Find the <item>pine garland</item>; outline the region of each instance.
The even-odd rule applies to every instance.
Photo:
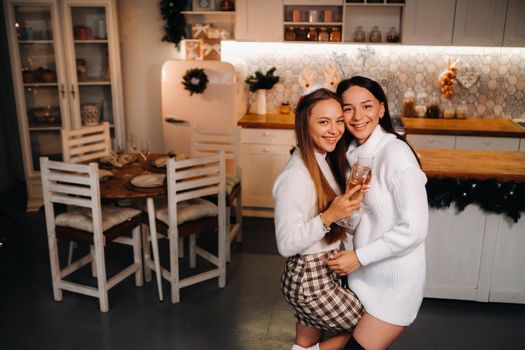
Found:
[[[448,178],[429,178],[426,187],[429,205],[433,208],[448,208],[453,202],[458,212],[462,211],[470,204],[477,204],[483,211],[500,214],[503,213],[511,218],[516,222],[521,218],[520,212],[525,212],[525,183],[516,183],[511,181],[502,183],[494,180],[481,181],[469,180],[460,180]]]
[[[161,14],[163,19],[166,23],[164,27],[165,29],[165,34],[162,39],[162,41],[172,42],[178,47],[181,40],[184,38],[186,22],[185,21],[185,16],[180,12],[185,10],[187,4],[187,0],[161,0],[160,5]]]

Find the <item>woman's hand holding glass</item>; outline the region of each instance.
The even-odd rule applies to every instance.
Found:
[[[360,208],[362,197],[360,194],[361,186],[356,186],[352,188],[347,188],[347,191],[345,193],[334,198],[327,209],[322,213],[322,219],[325,224],[329,225],[333,222],[337,222],[337,221],[349,216],[354,212]]]

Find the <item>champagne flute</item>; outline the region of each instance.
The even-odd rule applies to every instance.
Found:
[[[148,142],[147,140],[143,139],[142,139],[140,143],[140,154],[144,161],[147,161],[148,157],[149,157],[150,153]]]
[[[130,153],[134,154],[138,153],[139,148],[136,137],[134,134],[130,134],[129,138],[127,142],[128,150]]]
[[[365,158],[363,157],[353,164],[350,175],[347,185],[347,192],[353,188],[358,185],[361,185],[361,189],[350,197],[350,200],[355,200],[360,196],[362,191],[362,187],[370,182],[371,176],[371,170],[373,158]],[[363,212],[362,208],[354,211],[351,215],[345,218],[335,221],[335,223],[354,232],[361,219]]]
[[[358,156],[358,165],[364,168],[369,170],[366,177],[362,185],[366,188],[361,189],[362,192],[366,193],[370,184],[372,177],[372,173],[373,163],[374,157],[372,156],[373,157]],[[362,208],[365,213],[369,211],[367,204],[363,201],[362,206]]]

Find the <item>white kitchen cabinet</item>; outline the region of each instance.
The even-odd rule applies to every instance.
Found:
[[[525,14],[525,1],[521,0],[508,0],[507,14],[505,28],[503,46],[525,46],[525,22],[523,18]]]
[[[435,45],[448,45],[452,44],[452,37],[454,25],[454,17],[456,0],[406,0],[402,35],[404,44]]]
[[[520,146],[519,151],[521,152],[525,152],[525,138],[521,138],[523,139],[520,139]]]
[[[455,141],[456,137],[452,135],[448,135],[416,134],[407,134],[407,141],[415,148],[440,148],[455,149]]]
[[[242,179],[243,188],[242,192],[242,196],[243,207],[246,212],[252,209],[268,209],[271,215],[274,204],[272,193],[272,189],[275,179],[290,157],[290,151],[296,144],[295,138],[293,130],[260,129],[251,129],[247,128],[242,130],[241,135],[242,148],[241,153]]]
[[[82,114],[86,117],[97,113],[92,112],[97,109],[102,121],[110,122],[112,135],[123,145],[124,137],[123,104],[116,5],[113,0],[50,0],[46,1],[32,0],[8,0],[4,2],[10,55],[24,168],[28,194],[28,210],[38,209],[43,204],[39,170],[39,157],[44,156],[61,161],[62,156],[60,128],[79,128],[88,121],[82,119]]]
[[[255,0],[236,1],[236,10],[237,14],[235,24],[236,40],[259,41],[267,42],[274,41],[283,41],[283,36],[282,24],[283,22],[283,0],[267,0],[263,1]]]
[[[354,34],[358,26],[361,26],[367,35],[366,41],[370,43],[369,36],[374,26],[377,26],[382,33],[380,42],[386,43],[389,30],[394,27],[399,34],[399,42],[403,41],[403,37],[401,31],[403,21],[405,4],[401,3],[390,3],[384,2],[382,3],[346,3],[344,8],[343,39],[346,42],[354,42]]]
[[[498,223],[497,228],[496,241],[490,284],[489,301],[498,302],[506,302],[525,303],[525,273],[523,273],[523,266],[525,266],[525,221],[523,217],[515,224],[510,218],[500,215],[498,216],[494,215],[494,219]]]
[[[452,41],[453,45],[491,46],[501,46],[503,42],[503,37],[505,26],[505,19],[507,11],[507,0],[457,0],[454,24],[453,39]]]
[[[458,214],[455,208],[439,209],[429,209],[429,228],[426,243],[426,253],[427,269],[425,297],[471,300],[477,300],[479,274],[484,241],[485,215],[478,206],[468,205],[464,211]]]
[[[519,138],[493,137],[469,136],[456,136],[455,149],[479,150],[502,151],[510,151],[514,152],[519,150],[520,142]]]

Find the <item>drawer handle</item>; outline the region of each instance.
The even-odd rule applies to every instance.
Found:
[[[265,147],[264,147],[262,151],[265,153],[267,153],[271,150],[269,148]]]
[[[268,136],[271,134],[267,131],[264,131],[263,134],[263,136]]]
[[[427,138],[427,142],[429,143],[433,143],[434,141],[434,139],[432,138]]]
[[[493,143],[491,141],[487,140],[483,143],[485,143],[485,145],[490,145]]]

